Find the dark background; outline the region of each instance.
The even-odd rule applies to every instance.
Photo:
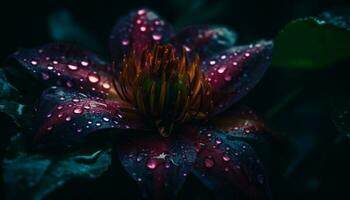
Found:
[[[337,102],[347,98],[349,84],[347,67],[350,63],[339,63],[326,69],[318,70],[294,70],[279,68],[271,68],[255,90],[244,99],[243,103],[247,104],[254,108],[264,116],[269,126],[286,140],[287,144],[282,147],[274,147],[268,156],[258,152],[265,160],[271,181],[274,199],[350,199],[348,191],[349,187],[350,174],[349,137],[340,133],[334,123],[337,107]],[[2,1],[0,8],[0,59],[4,60],[19,47],[33,47],[53,41],[48,28],[48,18],[54,13],[63,9],[67,10],[81,26],[97,39],[100,48],[95,49],[108,58],[107,42],[109,33],[116,19],[125,14],[131,9],[146,6],[155,10],[179,29],[183,26],[202,23],[226,25],[238,32],[238,43],[244,43],[262,38],[271,39],[290,21],[294,19],[309,16],[316,16],[325,11],[346,6],[346,0],[306,0],[286,1],[282,0],[266,1],[257,0],[231,1],[180,0],[166,1],[157,0],[147,1],[88,1],[80,0],[54,1]],[[86,198],[126,199],[138,197],[136,186],[116,165],[116,171],[110,172],[97,181],[73,181],[49,197],[57,199],[64,198]],[[180,199],[207,199],[208,192],[191,177],[180,194]]]

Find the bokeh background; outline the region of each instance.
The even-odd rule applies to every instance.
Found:
[[[348,132],[350,124],[339,123],[341,113],[350,108],[349,79],[349,62],[345,61],[325,68],[310,70],[283,68],[283,66],[270,68],[261,82],[241,103],[246,104],[257,110],[265,119],[274,132],[283,138],[283,144],[273,146],[268,154],[265,146],[257,146],[258,152],[265,162],[270,179],[274,199],[292,200],[297,199],[350,199],[349,191],[350,169],[350,142]],[[230,0],[182,0],[108,1],[66,0],[18,1],[2,1],[0,8],[0,60],[4,60],[20,47],[34,47],[57,40],[65,39],[93,49],[108,58],[108,36],[115,21],[131,9],[146,6],[156,11],[171,22],[177,29],[193,24],[216,24],[225,25],[237,31],[239,45],[261,39],[273,39],[286,24],[294,19],[310,16],[316,16],[325,11],[348,6],[347,0],[296,0],[292,1],[280,0]],[[82,199],[138,199],[137,186],[129,179],[117,163],[113,170],[97,180],[73,180],[51,195],[47,199],[77,198]],[[179,199],[208,199],[208,193],[193,177],[190,177],[180,195]],[[74,29],[81,33],[81,37],[68,38],[56,28],[61,26],[65,29]],[[76,23],[65,25],[66,19],[73,19]]]

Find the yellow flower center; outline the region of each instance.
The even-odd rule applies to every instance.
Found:
[[[212,89],[205,76],[200,71],[200,60],[197,55],[191,62],[189,59],[184,48],[179,54],[174,47],[170,45],[156,45],[152,48],[144,50],[140,60],[136,60],[135,52],[125,55],[121,65],[119,78],[116,83],[117,93],[121,99],[133,105],[143,114],[153,121],[162,136],[168,136],[172,131],[176,124],[187,122],[193,119],[205,119],[212,108]]]

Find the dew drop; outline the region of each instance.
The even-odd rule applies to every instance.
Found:
[[[48,66],[47,69],[49,70],[53,70],[53,66]]]
[[[110,119],[106,117],[103,117],[103,121],[107,122],[111,120]]]
[[[61,105],[60,105],[56,107],[58,108],[56,109],[60,110],[64,107]]]
[[[157,161],[154,159],[149,159],[146,165],[148,169],[155,169],[157,166]]]
[[[223,141],[219,140],[214,141],[217,143],[215,144],[219,144],[218,145],[222,143],[222,142]]]
[[[89,82],[94,83],[98,83],[100,79],[98,75],[94,73],[90,73],[88,76],[88,78]]]
[[[81,65],[84,66],[88,66],[89,63],[86,61],[81,61]]]
[[[209,157],[204,160],[205,167],[209,168],[213,167],[215,163],[213,159]]]
[[[111,86],[108,82],[104,82],[102,86],[104,87],[102,88],[109,89],[111,88]]]
[[[69,116],[68,115],[65,119],[65,121],[71,121],[71,117]]]
[[[138,12],[138,15],[142,15],[146,13],[146,10],[145,9],[142,9],[138,10],[137,14]]]
[[[236,62],[231,63],[235,66],[237,66],[239,64]]]
[[[244,55],[247,57],[251,56],[250,55],[250,53],[245,53]]]
[[[83,111],[83,109],[79,107],[77,108],[76,108],[72,111],[76,114],[81,114]]]
[[[230,158],[228,155],[224,155],[223,154],[222,159],[227,162],[228,160],[229,162]]]
[[[44,80],[48,80],[50,77],[48,74],[44,73],[40,74],[42,75],[42,79]]]
[[[129,44],[129,41],[125,39],[126,40],[122,40],[121,42],[122,44],[123,45],[125,46]]]
[[[37,65],[39,63],[37,61],[33,60],[31,62],[32,65]]]
[[[80,128],[75,131],[79,133],[82,132],[82,128],[81,130]]]
[[[222,73],[227,69],[225,68],[227,67],[223,66],[218,69],[218,73]]]
[[[73,71],[74,71],[78,70],[78,66],[69,64],[67,65],[68,69],[69,69]]]
[[[216,61],[215,60],[211,60],[210,62],[209,60],[210,65],[215,65],[216,63]]]
[[[162,35],[160,34],[154,34],[153,33],[152,38],[157,41],[161,39],[162,37]]]
[[[140,29],[140,31],[144,32],[148,29],[144,26],[141,26]]]
[[[80,100],[76,98],[74,98],[72,100],[74,103],[78,103]]]

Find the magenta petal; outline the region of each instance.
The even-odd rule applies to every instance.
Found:
[[[73,45],[64,44],[55,44],[50,44],[34,49],[26,49],[20,50],[13,55],[18,61],[28,72],[48,86],[57,85],[75,89],[91,94],[97,94],[101,96],[109,95],[115,93],[112,82],[112,77],[108,73],[107,65],[103,60],[93,53]]]
[[[166,138],[158,135],[150,136],[148,135],[142,138],[132,139],[129,141],[123,141],[123,145],[119,147],[119,157],[122,164],[130,175],[140,186],[143,191],[145,199],[175,199],[177,194],[184,182],[187,175],[191,172],[193,163],[195,162],[196,154],[194,146],[189,142],[182,139],[172,138]]]
[[[273,47],[272,42],[261,42],[254,45],[250,45],[237,47],[226,50],[219,54],[203,61],[202,68],[205,73],[210,84],[212,85],[214,93],[214,106],[216,106],[214,113],[217,113],[222,111],[229,107],[248,93],[258,82],[260,80],[270,64],[271,60],[272,48]]]
[[[122,129],[145,129],[144,125],[139,117],[134,112],[133,108],[121,102],[109,100],[105,100],[98,97],[94,97],[77,92],[61,88],[52,87],[44,92],[36,108],[36,112],[34,122],[34,127],[36,134],[34,138],[34,143],[39,146],[43,146],[61,144],[71,144],[77,142],[81,142],[85,137],[98,130],[113,128]]]
[[[145,48],[149,47],[154,44],[159,43],[164,43],[168,41],[170,36],[174,33],[171,26],[154,12],[148,9],[143,8],[136,11],[133,11],[129,14],[118,20],[110,36],[110,44],[112,56],[113,58],[117,58],[117,62],[120,62],[123,55],[133,50],[135,51],[137,58],[140,58],[141,53]]]
[[[185,48],[192,56],[198,54],[202,60],[207,58],[207,57],[222,51],[233,46],[236,40],[236,35],[233,31],[228,29],[229,28],[218,26],[201,25],[195,26],[188,27],[182,30],[175,35],[171,40],[173,44],[180,48]]]
[[[196,141],[197,153],[197,160],[194,169],[194,174],[209,188],[215,191],[224,191],[233,187],[234,186],[240,195],[244,196],[248,199],[270,199],[270,192],[267,180],[263,170],[261,162],[252,148],[247,143],[240,141],[228,139],[227,135],[211,130],[204,130],[201,132],[202,136]],[[218,192],[216,195],[220,195]]]

